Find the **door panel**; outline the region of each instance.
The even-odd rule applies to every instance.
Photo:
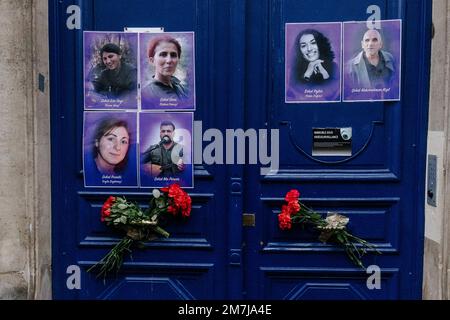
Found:
[[[54,297],[58,299],[222,299],[241,292],[241,285],[233,290],[227,286],[228,260],[227,227],[229,217],[225,214],[229,200],[223,186],[227,174],[224,166],[210,167],[195,165],[195,189],[189,190],[193,203],[191,218],[186,222],[178,222],[166,228],[171,235],[169,239],[147,242],[144,250],[134,250],[132,257],[126,259],[122,270],[117,276],[113,275],[104,282],[86,270],[105,255],[120,239],[121,235],[114,233],[99,221],[100,207],[109,195],[123,195],[145,207],[151,190],[146,189],[110,189],[84,188],[81,153],[83,108],[82,71],[82,34],[83,30],[106,31],[121,31],[125,27],[165,27],[166,31],[195,31],[196,40],[201,49],[196,51],[197,88],[198,92],[195,119],[201,119],[204,128],[223,128],[228,127],[220,113],[212,112],[212,106],[226,111],[227,100],[223,99],[222,91],[228,84],[226,79],[214,75],[227,73],[229,49],[228,43],[215,41],[227,26],[222,21],[211,19],[220,13],[225,21],[229,21],[224,2],[208,1],[168,1],[155,5],[150,1],[107,1],[98,0],[77,2],[82,9],[82,30],[71,30],[65,27],[66,10],[70,1],[49,1],[53,12],[52,27],[52,86],[53,90],[52,108],[53,224],[53,275]],[[82,290],[68,290],[66,286],[66,268],[71,265],[81,266]],[[213,69],[214,61],[219,61]],[[67,145],[77,146],[69,149]],[[219,197],[214,195],[225,193]]]
[[[249,2],[248,13],[247,48],[264,53],[259,60],[249,56],[246,62],[248,78],[246,96],[247,128],[278,128],[280,132],[280,169],[275,175],[261,177],[257,167],[247,170],[245,212],[256,212],[256,228],[244,231],[245,287],[248,298],[257,299],[421,299],[423,216],[423,178],[426,130],[427,90],[419,90],[417,86],[428,82],[427,69],[429,53],[429,43],[418,30],[428,30],[430,6],[426,1],[346,1],[345,4],[311,0],[269,0]],[[402,90],[401,101],[285,104],[284,100],[285,72],[285,23],[357,21],[367,20],[366,8],[370,5],[379,5],[383,19],[402,19],[402,66],[418,66],[419,69],[402,67],[402,86],[409,90]],[[363,261],[366,266],[377,265],[381,270],[381,290],[369,290],[366,285],[367,274],[353,265],[340,248],[319,242],[317,232],[294,228],[286,232],[279,229],[277,216],[280,212],[286,192],[295,187],[301,192],[301,201],[325,216],[330,210],[350,217],[349,230],[375,244],[382,255],[367,255]],[[353,127],[352,157],[312,157],[312,128],[338,128]],[[251,106],[258,106],[258,112]],[[413,53],[409,48],[416,48]]]

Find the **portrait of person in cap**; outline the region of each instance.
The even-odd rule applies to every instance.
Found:
[[[137,34],[133,33],[115,32],[103,32],[85,31],[83,34],[84,58],[84,109],[138,109],[138,88],[137,67],[138,63],[137,56],[138,51]]]
[[[100,48],[99,55],[102,63],[100,66],[101,69],[94,73],[92,79],[92,83],[96,92],[111,98],[114,98],[130,92],[136,89],[137,77],[137,71],[136,67],[126,62],[122,61],[122,53],[120,47],[113,43],[107,43]]]

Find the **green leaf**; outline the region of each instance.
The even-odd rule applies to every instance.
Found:
[[[156,206],[159,208],[164,208],[165,206],[165,199],[162,197],[155,199]]]
[[[122,210],[126,209],[128,206],[125,204],[121,203],[117,205],[118,208]]]

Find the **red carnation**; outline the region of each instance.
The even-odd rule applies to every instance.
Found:
[[[161,190],[166,193],[168,193],[168,197],[171,199],[170,204],[167,211],[175,215],[180,211],[181,211],[182,216],[186,217],[190,216],[192,201],[189,195],[183,190],[181,188],[178,184],[173,184],[168,187],[162,188]]]
[[[186,194],[186,195],[184,198],[183,202],[181,206],[182,214],[182,216],[187,217],[191,216],[190,215],[192,204],[191,206],[192,202],[191,197]]]
[[[292,223],[291,218],[289,214],[284,214],[283,212],[278,215],[279,225],[279,227],[284,230],[287,230],[291,228]]]
[[[298,201],[292,201],[288,203],[288,207],[290,214],[294,214],[300,211],[301,207]]]
[[[293,202],[293,201],[298,202],[298,201],[300,194],[298,190],[294,189],[292,189],[286,194],[285,199],[288,203]]]
[[[105,217],[109,217],[111,215],[111,211],[110,209],[116,200],[116,198],[111,196],[105,201],[105,202],[102,207],[101,212],[101,221],[103,222],[105,221]]]
[[[169,205],[167,209],[168,214],[169,213],[173,213],[171,214],[176,215],[177,211],[177,208],[173,206]]]
[[[282,207],[281,214],[286,215],[290,215],[290,213],[289,209],[287,205],[282,205]]]

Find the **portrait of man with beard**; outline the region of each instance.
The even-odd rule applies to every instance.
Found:
[[[181,144],[174,142],[175,130],[175,125],[170,121],[162,121],[160,125],[160,141],[156,144],[150,146],[142,155],[142,161],[145,173],[153,177],[174,177],[184,171],[183,152],[183,147]]]

